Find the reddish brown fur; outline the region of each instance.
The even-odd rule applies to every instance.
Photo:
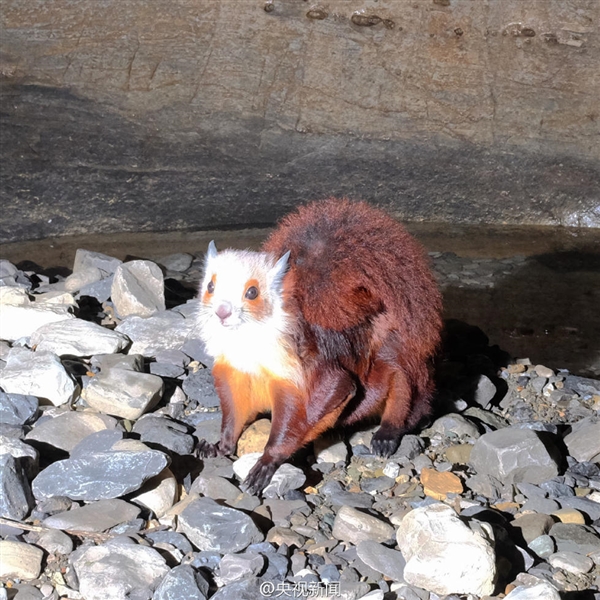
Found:
[[[294,318],[295,330],[291,345],[304,371],[304,385],[301,390],[288,382],[273,382],[268,395],[272,404],[272,431],[264,453],[246,481],[251,489],[260,489],[280,464],[302,446],[333,426],[353,423],[375,415],[381,416],[381,426],[373,440],[373,450],[386,456],[394,452],[403,433],[413,428],[429,412],[433,387],[430,374],[430,364],[440,341],[441,319],[441,298],[422,248],[395,220],[364,202],[329,199],[309,204],[286,216],[262,248],[278,257],[290,250],[290,266],[283,282],[285,310]],[[234,407],[238,397],[217,371],[216,376],[224,412],[224,427],[228,412],[231,422],[254,418],[244,406]]]

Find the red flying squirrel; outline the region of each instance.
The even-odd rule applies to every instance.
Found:
[[[263,245],[262,252],[227,250],[218,253],[213,241],[209,245],[201,291],[200,329],[208,354],[214,358],[213,374],[223,414],[220,442],[213,444],[200,441],[199,456],[233,454],[242,431],[261,413],[271,412],[272,428],[264,452],[244,482],[253,493],[263,489],[277,468],[299,449],[333,426],[349,425],[379,415],[382,424],[372,439],[372,451],[385,457],[394,453],[403,434],[415,428],[430,412],[433,389],[431,363],[440,343],[441,319],[441,297],[422,248],[400,224],[380,210],[365,203],[331,199],[311,203],[286,216]]]

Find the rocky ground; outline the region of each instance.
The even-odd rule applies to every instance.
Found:
[[[323,439],[281,468],[259,498],[244,492],[240,484],[268,436],[268,420],[257,421],[241,438],[236,457],[198,460],[193,451],[198,439],[218,440],[220,415],[207,358],[196,336],[194,288],[201,274],[201,259],[180,253],[155,261],[137,260],[125,262],[81,249],[71,273],[0,261],[0,415],[1,421],[0,598],[112,600],[250,600],[281,596],[382,600],[492,600],[600,600],[600,381],[574,376],[563,370],[509,357],[478,329],[456,321],[448,322],[438,374],[438,412],[427,429],[406,437],[390,459],[375,458],[369,450],[374,427]],[[432,252],[440,285],[494,286],[497,278],[519,267],[525,259],[476,260]]]

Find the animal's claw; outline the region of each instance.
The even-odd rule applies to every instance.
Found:
[[[206,440],[200,440],[196,447],[196,451],[199,458],[210,458],[215,457],[219,455],[219,450],[218,443],[215,444],[207,442]]]

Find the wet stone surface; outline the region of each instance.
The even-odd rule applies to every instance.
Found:
[[[254,497],[243,490],[242,480],[256,461],[269,432],[268,420],[250,429],[238,447],[238,456],[198,459],[193,449],[200,439],[218,442],[221,414],[211,375],[195,326],[197,300],[190,299],[202,270],[202,258],[185,253],[161,255],[158,268],[146,263],[128,266],[109,256],[82,250],[78,252],[72,275],[46,275],[3,262],[0,308],[18,316],[0,346],[0,409],[2,590],[22,598],[101,600],[142,599],[255,600],[286,595],[379,600],[497,600],[589,598],[600,598],[600,380],[573,375],[560,366],[513,356],[490,344],[483,330],[450,320],[438,370],[437,410],[427,428],[405,436],[395,454],[385,460],[370,453],[375,427],[326,435],[276,471],[271,484]],[[444,253],[430,254],[442,289],[495,289],[529,259],[475,260]],[[151,288],[135,285],[135,268],[152,274]],[[159,281],[159,271],[182,286]],[[105,290],[91,302],[90,289]],[[110,296],[118,287],[119,308]]]

